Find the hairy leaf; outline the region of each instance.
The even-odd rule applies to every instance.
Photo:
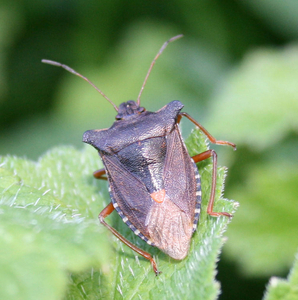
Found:
[[[293,266],[287,279],[288,280],[280,279],[282,278],[273,277],[271,278],[268,286],[267,287],[267,291],[265,295],[264,300],[294,300],[298,299],[298,257],[296,254],[296,258]]]
[[[216,299],[220,292],[219,285],[215,280],[217,259],[224,241],[223,234],[229,220],[225,217],[214,218],[206,215],[206,209],[210,194],[212,163],[210,159],[199,164],[202,180],[203,210],[198,229],[193,238],[188,257],[181,261],[175,261],[157,249],[149,246],[132,233],[117,214],[113,213],[107,220],[122,234],[138,246],[154,255],[162,274],[156,277],[149,262],[138,255],[111,235],[104,227],[98,224],[97,215],[110,201],[106,182],[95,181],[92,177],[92,172],[100,167],[98,154],[90,147],[85,147],[83,151],[78,151],[70,147],[60,147],[50,151],[40,158],[37,163],[16,157],[2,157],[0,161],[0,233],[0,276],[1,280],[0,299],[60,299],[64,298],[69,299],[171,299]],[[226,168],[218,168],[218,177],[215,210],[220,211],[234,212],[238,204],[222,198],[223,186]],[[200,152],[206,150],[205,137],[196,131],[189,140],[189,146],[197,145],[193,151]]]

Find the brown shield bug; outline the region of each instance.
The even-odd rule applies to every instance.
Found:
[[[213,165],[211,195],[207,209],[208,214],[215,217],[221,216],[232,217],[228,212],[213,212],[216,183],[217,155],[214,150],[209,150],[190,157],[187,151],[179,129],[179,122],[183,116],[187,118],[199,128],[213,144],[229,145],[236,149],[235,144],[225,141],[216,140],[205,128],[185,112],[181,112],[183,105],[180,101],[172,101],[156,112],[149,112],[140,106],[140,98],[152,68],[158,58],[169,43],[183,36],[178,35],[165,42],[152,62],[146,76],[136,102],[131,100],[123,103],[117,107],[109,98],[88,79],[67,66],[59,63],[43,59],[42,62],[61,67],[87,81],[105,98],[112,104],[117,113],[115,122],[110,128],[106,129],[86,131],[83,136],[83,142],[90,144],[98,150],[105,168],[94,172],[94,178],[108,179],[111,202],[99,215],[100,222],[105,226],[121,241],[142,256],[150,261],[156,276],[159,272],[156,263],[150,254],[142,250],[130,242],[112,227],[103,220],[115,209],[126,224],[133,232],[150,245],[157,247],[174,259],[181,260],[187,256],[192,235],[196,231],[201,209],[201,188],[200,177],[196,163],[211,157],[213,158]]]

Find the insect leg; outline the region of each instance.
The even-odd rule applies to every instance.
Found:
[[[184,112],[179,113],[178,124],[182,116],[184,116],[186,117],[193,123],[207,136],[211,143],[217,144],[220,145],[228,145],[232,146],[236,151],[236,145],[233,143],[226,141],[216,140],[205,128],[188,114]]]
[[[215,195],[216,185],[217,165],[217,155],[215,151],[211,149],[199,154],[192,157],[195,163],[196,163],[209,158],[212,156],[213,160],[212,182],[210,199],[208,205],[207,209],[207,213],[212,216],[217,217],[223,215],[223,216],[232,217],[232,215],[226,212],[214,212],[213,209]]]
[[[105,207],[99,215],[99,219],[101,224],[102,224],[106,227],[122,242],[140,255],[144,257],[145,259],[149,260],[151,264],[156,275],[159,275],[161,272],[158,271],[156,262],[155,261],[150,254],[142,250],[133,244],[125,238],[117,231],[112,227],[106,223],[104,219],[113,212],[114,208],[112,202]]]
[[[107,178],[108,177],[102,176],[106,174],[106,173],[105,169],[102,169],[98,170],[93,173],[93,176],[97,179],[107,180]]]

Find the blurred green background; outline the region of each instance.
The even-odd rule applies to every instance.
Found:
[[[42,58],[51,59],[67,64],[91,80],[117,105],[126,100],[136,99],[151,61],[163,43],[172,36],[183,33],[185,37],[169,45],[154,67],[140,102],[149,110],[155,111],[171,101],[178,99],[186,105],[184,111],[189,113],[209,130],[217,139],[225,139],[237,144],[238,150],[214,146],[220,157],[220,164],[229,166],[225,196],[240,202],[240,208],[226,232],[228,240],[224,248],[217,278],[221,282],[223,292],[219,299],[261,299],[269,278],[273,275],[285,277],[294,259],[294,255],[298,247],[298,176],[297,167],[298,133],[298,2],[294,0],[244,0],[172,1],[167,3],[162,1],[78,0],[68,1],[56,0],[50,1],[26,0],[13,2],[2,0],[0,4],[0,155],[9,154],[28,157],[35,160],[48,149],[59,144],[71,144],[81,148],[81,140],[84,130],[109,127],[112,123],[116,114],[111,105],[84,81],[59,68],[40,63]],[[186,121],[182,121],[183,133],[186,137],[192,126]]]

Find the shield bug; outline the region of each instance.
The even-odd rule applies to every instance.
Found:
[[[107,205],[99,215],[100,222],[112,232],[116,237],[133,250],[150,261],[156,276],[159,272],[155,260],[151,255],[134,245],[112,227],[104,221],[115,209],[126,224],[133,232],[150,245],[157,247],[174,259],[181,260],[187,256],[192,235],[196,230],[201,210],[201,189],[200,176],[196,164],[201,161],[213,157],[213,165],[211,193],[207,210],[208,214],[215,217],[221,216],[232,217],[228,212],[213,212],[216,183],[217,155],[214,150],[208,150],[191,157],[188,153],[180,132],[179,123],[182,117],[186,117],[200,129],[213,144],[229,145],[236,149],[235,144],[225,141],[216,140],[205,128],[185,112],[181,112],[183,105],[180,101],[172,101],[156,112],[149,112],[140,106],[140,98],[152,68],[158,58],[169,43],[183,36],[178,35],[165,42],[152,62],[146,76],[136,102],[131,100],[123,103],[117,107],[109,98],[88,79],[67,66],[59,63],[47,60],[41,60],[45,63],[59,66],[89,82],[99,93],[111,103],[117,112],[116,120],[110,128],[106,129],[86,131],[83,136],[83,142],[90,144],[98,150],[105,168],[94,172],[95,178],[108,180],[111,203]]]

